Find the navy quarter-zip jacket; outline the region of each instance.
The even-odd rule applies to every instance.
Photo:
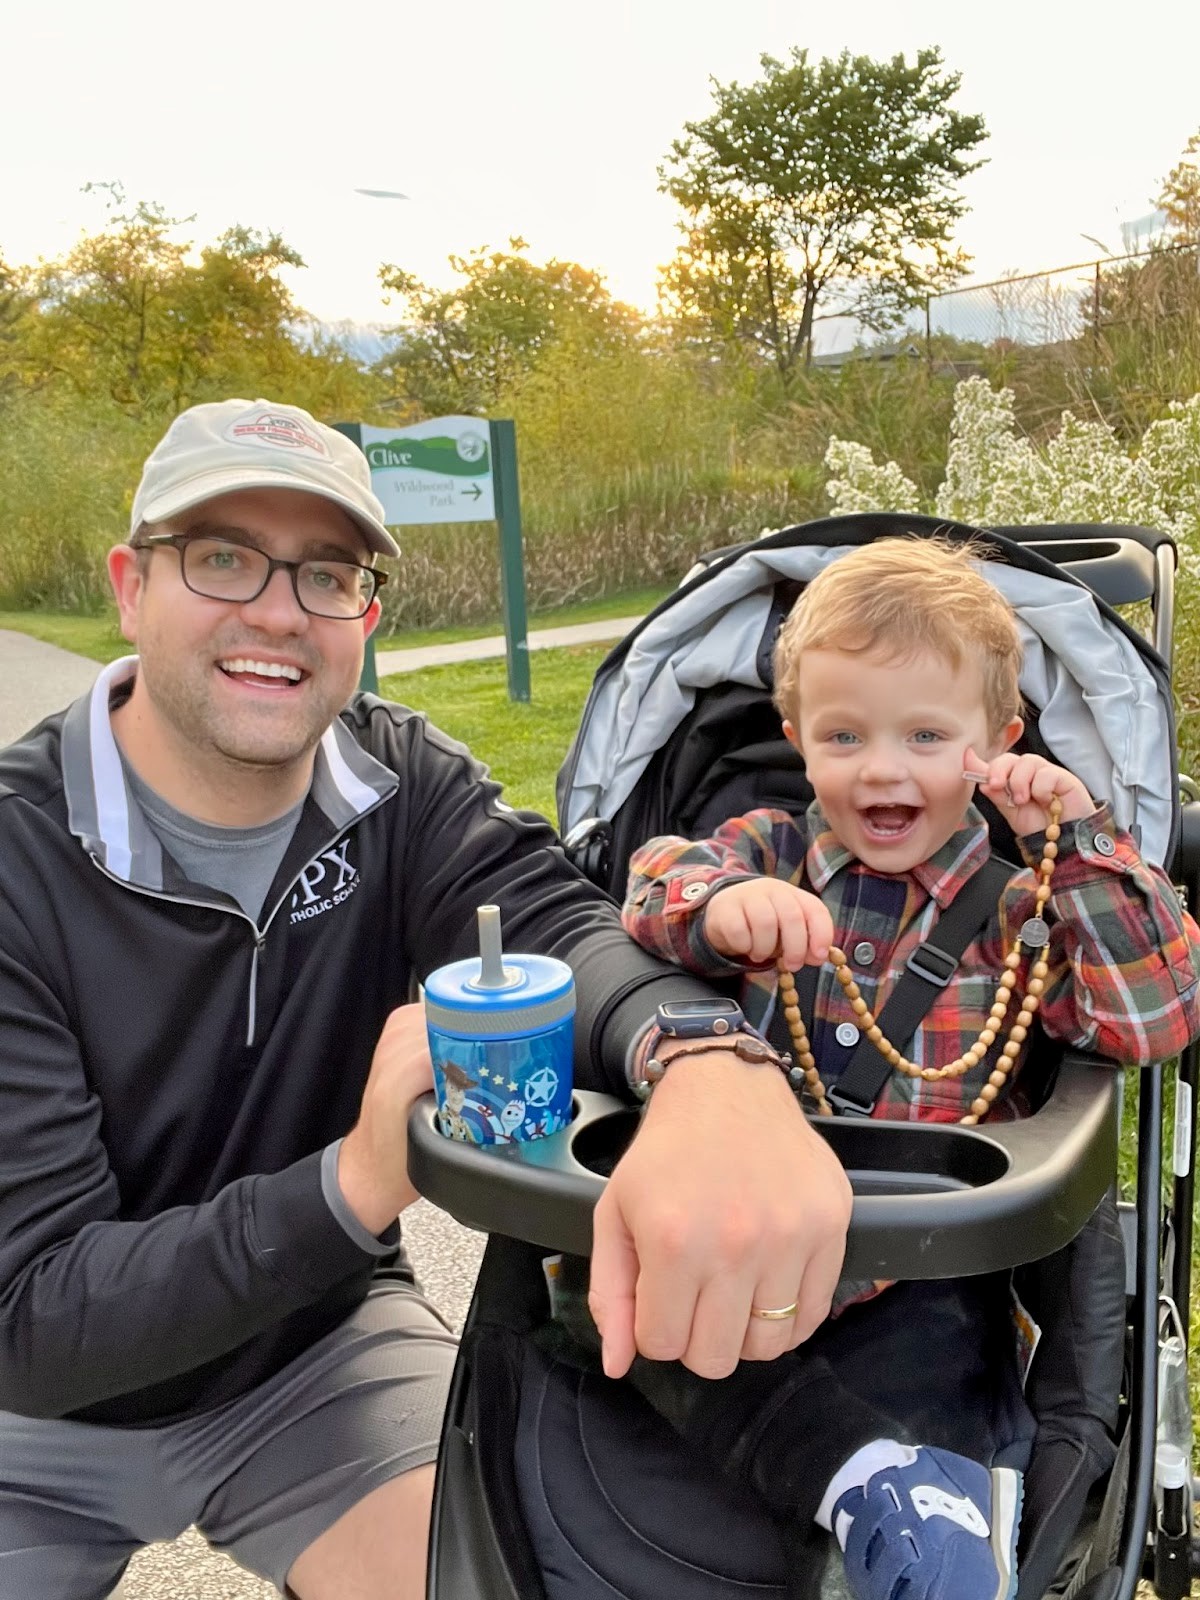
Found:
[[[353,1126],[375,1045],[388,1015],[435,966],[473,954],[477,905],[500,904],[507,946],[567,959],[577,975],[576,1084],[625,1094],[625,1052],[660,1000],[705,993],[703,986],[640,952],[621,930],[615,906],[566,862],[548,822],[507,808],[485,769],[417,712],[360,693],[320,742],[310,795],[257,924],[229,898],[184,878],[128,794],[108,715],[112,698],[126,692],[137,665],[130,657],[103,672],[92,693],[0,753],[0,1411],[140,1426],[208,1410],[265,1380],[345,1317],[379,1276],[412,1277],[401,1250],[372,1257],[340,1226],[321,1191],[321,1152]]]

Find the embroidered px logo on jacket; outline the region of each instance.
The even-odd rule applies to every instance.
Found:
[[[296,888],[291,897],[290,923],[295,924],[320,915],[345,901],[358,888],[359,870],[347,859],[352,839],[344,838],[334,847],[322,852],[301,869]]]

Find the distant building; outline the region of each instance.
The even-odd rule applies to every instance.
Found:
[[[813,355],[811,364],[813,368],[839,370],[851,362],[866,362],[874,364],[881,364],[921,358],[923,352],[920,345],[912,338],[906,337],[895,341],[868,346],[860,346]]]

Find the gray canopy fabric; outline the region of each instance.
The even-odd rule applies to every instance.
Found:
[[[1177,784],[1176,759],[1169,708],[1152,671],[1128,638],[1102,615],[1089,589],[998,562],[984,562],[980,568],[1010,602],[1017,616],[1025,655],[1020,687],[1029,704],[1039,710],[1041,735],[1058,760],[1076,774],[1096,797],[1110,799],[1119,825],[1136,831],[1145,857],[1162,865],[1169,847]],[[777,579],[809,580],[853,546],[752,548],[709,580],[686,590],[638,633],[618,668],[597,683],[576,744],[573,781],[560,818],[564,833],[587,817],[612,818],[630,795],[646,765],[691,709],[698,691],[723,682],[762,687],[756,663]]]

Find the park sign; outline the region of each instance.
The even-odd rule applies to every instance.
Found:
[[[383,428],[360,425],[360,445],[370,465],[373,491],[384,506],[384,521],[390,526],[489,521],[496,517],[491,436],[488,421],[475,417],[450,415],[403,427]]]
[[[372,489],[384,507],[384,521],[391,527],[494,520],[498,526],[509,693],[512,700],[529,702],[530,690],[524,564],[515,431],[513,420],[452,416],[432,419],[406,427],[382,428],[356,422],[335,422],[331,425],[361,448],[370,466]],[[372,643],[368,638],[360,687],[373,691],[378,687]]]

